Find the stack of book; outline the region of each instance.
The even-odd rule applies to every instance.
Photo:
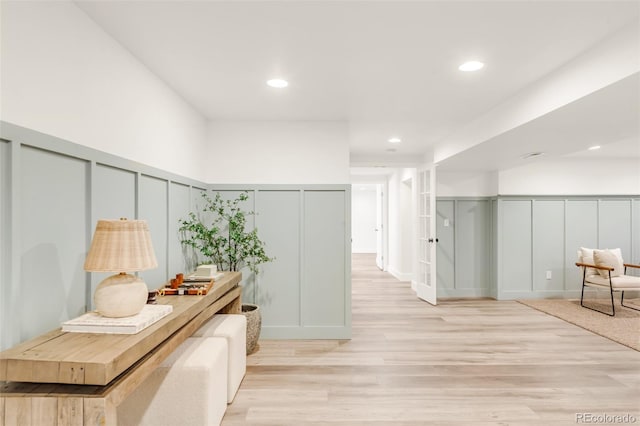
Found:
[[[133,316],[120,318],[113,318],[105,317],[96,312],[89,312],[81,316],[62,323],[62,332],[69,332],[95,333],[114,334],[136,334],[171,313],[174,307],[170,305],[151,305],[147,304],[143,308],[141,312]]]

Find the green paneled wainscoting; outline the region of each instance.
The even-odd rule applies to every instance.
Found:
[[[525,298],[579,298],[581,287],[580,270],[575,266],[577,249],[582,246],[593,248],[621,248],[626,262],[638,264],[640,260],[640,195],[575,196],[518,196],[437,198],[437,235],[439,239],[437,257],[438,297],[490,297],[502,300]]]
[[[277,260],[263,265],[261,273],[256,277],[247,270],[243,271],[243,284],[245,288],[243,299],[259,304],[262,311],[262,338],[348,339],[351,335],[351,251],[350,247],[351,223],[350,214],[351,204],[350,185],[213,185],[210,190],[221,193],[225,199],[233,199],[242,191],[249,190],[248,208],[257,212],[249,225],[258,227],[259,234],[266,245],[267,254]]]
[[[222,191],[225,196],[232,197],[245,190],[251,195],[247,207],[257,212],[250,226],[258,226],[269,252],[276,260],[264,267],[264,273],[256,277],[244,270],[244,301],[261,303],[264,319],[263,336],[273,338],[349,338],[351,333],[350,234],[350,185],[217,185],[194,180],[5,122],[0,122],[0,350],[5,349],[49,330],[59,327],[60,323],[92,309],[92,297],[95,287],[107,274],[85,273],[83,265],[97,220],[125,217],[148,220],[159,267],[139,273],[150,287],[158,287],[170,277],[193,268],[193,259],[182,250],[177,221],[191,211],[199,210],[202,192]]]

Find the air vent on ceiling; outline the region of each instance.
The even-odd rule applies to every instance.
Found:
[[[529,159],[542,156],[544,155],[544,152],[533,152],[525,154],[520,158],[525,159]]]

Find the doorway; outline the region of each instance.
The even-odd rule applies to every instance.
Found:
[[[352,184],[352,228],[352,254],[366,254],[375,255],[375,260],[377,267],[381,270],[385,270],[386,228],[385,222],[386,216],[385,212],[386,208],[384,196],[384,184],[378,183]]]

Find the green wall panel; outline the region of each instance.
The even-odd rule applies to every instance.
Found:
[[[568,200],[566,203],[566,216],[565,265],[565,288],[569,290],[580,290],[582,279],[579,268],[574,264],[577,262],[577,252],[580,247],[594,248],[598,246],[598,200]]]
[[[15,285],[12,281],[11,272],[11,265],[12,255],[11,246],[12,242],[11,235],[11,154],[10,142],[0,139],[0,284],[0,322],[3,324],[10,324],[13,312],[11,308]],[[13,329],[2,326],[0,329],[0,348],[4,348],[9,346],[12,340]]]
[[[559,297],[580,298],[581,280],[579,269],[575,266],[577,251],[580,247],[599,248],[621,248],[626,261],[640,241],[640,233],[635,229],[636,215],[635,207],[640,199],[636,196],[620,196],[526,197],[500,198],[501,214],[499,222],[499,251],[498,298],[504,299]],[[531,238],[527,238],[526,231],[529,222],[528,203],[532,206]],[[546,280],[546,270],[552,270],[552,280]],[[529,289],[523,282],[533,282]],[[516,280],[518,270],[523,278]],[[527,261],[528,253],[532,254],[531,260]]]
[[[301,191],[257,191],[257,204],[260,213],[256,216],[256,223],[261,239],[265,242],[267,254],[277,260],[263,265],[261,274],[257,277],[256,296],[256,301],[261,307],[264,327],[298,327],[302,324],[300,318],[301,308],[300,304],[301,286],[301,254],[300,250],[301,226]]]
[[[0,267],[1,349],[6,349],[38,334],[58,327],[62,321],[77,316],[90,308],[94,288],[107,274],[85,273],[83,266],[97,220],[124,217],[148,220],[159,268],[141,273],[150,288],[156,287],[178,272],[189,272],[178,233],[178,219],[200,209],[202,192],[222,191],[225,197],[232,198],[247,189],[250,197],[245,209],[257,211],[258,216],[249,220],[250,229],[257,223],[275,261],[265,266],[264,274],[258,276],[258,298],[265,316],[264,338],[349,338],[351,331],[348,233],[350,232],[349,185],[213,185],[192,180],[8,123],[2,123],[0,149],[0,228],[2,256]],[[245,270],[243,300],[252,300],[254,277]]]
[[[155,253],[158,263],[158,267],[150,270],[140,272],[140,275],[147,284],[149,289],[158,288],[167,281],[168,277],[167,266],[168,228],[168,181],[146,175],[140,176],[139,195],[139,210],[138,219],[146,220],[148,224]]]
[[[116,219],[123,218],[136,219],[136,173],[132,171],[116,168],[101,164],[96,164],[95,171],[93,178],[93,213],[94,219],[92,224],[94,228],[98,220],[103,219]]]
[[[92,237],[98,220],[106,219],[110,220],[122,218],[136,219],[136,173],[132,171],[108,166],[103,164],[96,164],[92,178],[93,189],[92,192],[92,212],[91,235]],[[91,296],[100,282],[104,279],[113,274],[107,273],[91,272]],[[93,303],[92,296],[89,302],[91,309],[95,307]]]
[[[436,223],[436,231],[439,241],[436,247],[437,252],[436,256],[437,268],[436,266],[438,296],[445,297],[452,295],[456,287],[455,264],[456,260],[455,253],[456,243],[454,230],[457,225],[455,218],[455,201],[451,200],[437,200],[436,205],[437,216]],[[449,226],[445,226],[445,221],[448,221]]]
[[[180,234],[178,230],[179,226],[179,220],[186,218],[190,210],[190,186],[174,182],[171,182],[169,189],[169,207],[168,234],[167,238],[168,242],[168,276],[171,277],[178,273],[189,273],[194,270],[196,265],[186,263],[187,249],[182,247]]]
[[[488,248],[492,237],[490,231],[490,220],[491,214],[489,202],[484,200],[458,200],[456,204],[456,217],[455,221],[456,231],[456,289],[478,290],[475,295],[486,294],[481,290],[485,290],[489,287],[488,282],[490,271],[490,252]]]
[[[633,200],[633,201],[632,207],[633,211],[632,233],[633,241],[632,254],[628,261],[635,264],[640,265],[640,199]],[[640,276],[640,271],[636,270],[636,274]]]
[[[472,199],[468,198],[448,199],[437,199],[437,236],[439,241],[437,247],[438,297],[487,297],[491,295],[492,262],[494,258],[491,251],[494,244],[492,203],[492,199]],[[445,220],[449,221],[449,226],[445,226]]]
[[[532,221],[530,200],[502,200],[500,231],[500,242],[501,246],[499,251],[501,270],[501,291],[514,291],[529,292],[532,288],[532,266],[531,262],[532,256],[532,238],[531,231]]]
[[[238,198],[242,192],[247,192],[248,199],[238,204],[246,213],[251,211],[258,212],[259,210],[255,198],[255,190],[249,186],[236,189],[229,189],[213,187],[209,194],[213,198],[218,191],[224,200],[232,201]],[[241,284],[243,287],[243,301],[250,303],[255,303],[256,297],[256,290],[255,288],[256,278],[253,273],[247,267],[241,268],[242,277]],[[255,217],[249,214],[246,218],[246,230],[249,231],[253,229],[255,225]],[[221,231],[225,232],[227,228],[225,228]]]
[[[304,195],[304,225],[303,248],[304,281],[302,291],[302,313],[303,327],[343,327],[347,324],[345,299],[348,288],[345,279],[345,246],[344,242],[346,233],[345,205],[346,201],[344,192],[332,191],[306,191]]]
[[[632,235],[631,230],[631,200],[601,200],[599,207],[599,248],[621,248],[622,252],[623,258],[628,258],[631,254],[632,241],[631,240]]]
[[[564,220],[564,200],[536,200],[533,204],[533,285],[535,291],[541,290],[548,291],[564,291],[564,260],[565,252],[564,243],[565,237]],[[551,272],[551,277],[547,280],[547,272]]]
[[[22,147],[20,157],[20,185],[19,189],[20,215],[20,281],[18,305],[11,326],[19,328],[21,341],[30,338],[59,326],[62,321],[75,317],[85,312],[87,276],[82,267],[86,254],[87,242],[90,238],[88,187],[89,163],[83,160],[31,147]]]

